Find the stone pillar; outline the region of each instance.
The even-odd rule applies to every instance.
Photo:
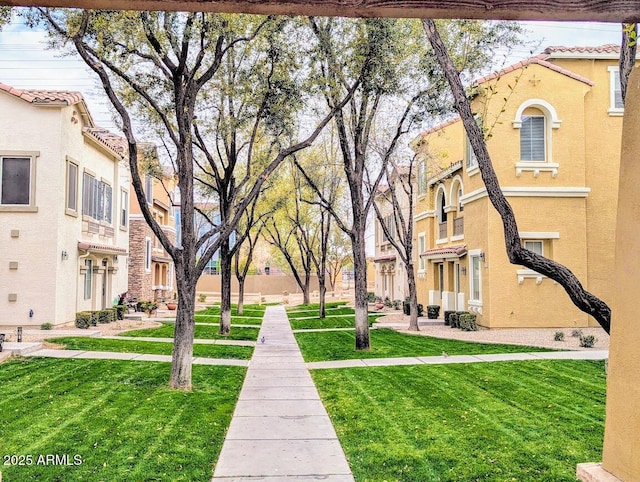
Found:
[[[605,435],[602,467],[618,479],[624,481],[640,481],[640,320],[635,302],[640,294],[640,176],[640,71],[636,66],[630,76],[626,95],[620,168],[615,247],[615,264],[614,277],[617,289],[612,306],[612,321],[607,388]]]

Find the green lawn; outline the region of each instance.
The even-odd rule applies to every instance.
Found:
[[[258,318],[261,320],[264,315],[266,309],[265,305],[260,305],[250,304],[248,305],[244,305],[243,313],[242,315],[238,315],[237,309],[237,305],[232,305],[231,309],[231,313],[232,317],[238,316],[256,318]],[[220,312],[220,308],[219,305],[212,305],[214,306],[209,306],[203,310],[195,312],[196,318],[199,316],[205,315],[209,316],[214,315],[219,316]]]
[[[354,328],[355,324],[355,316],[353,315],[345,315],[333,317],[322,318],[310,318],[300,319],[290,318],[289,321],[293,330],[308,329],[331,328]],[[376,317],[369,316],[369,325],[376,321]]]
[[[65,337],[46,340],[53,343],[65,345],[66,349],[73,350],[102,351],[170,355],[172,355],[173,343],[169,342],[152,342],[132,340],[120,340],[85,337]],[[250,360],[253,352],[253,347],[222,345],[193,344],[193,355],[198,357],[217,358]]]
[[[445,482],[474,481],[554,482],[575,481],[575,468],[577,463],[601,460],[604,421],[605,385],[604,363],[587,361],[528,361],[519,362],[329,370],[314,370],[312,375],[331,418],[357,481]]]
[[[29,358],[9,361],[0,365],[0,417],[3,421],[0,436],[0,453],[6,455],[31,456],[32,465],[0,467],[4,482],[43,481],[208,481],[220,452],[246,370],[239,367],[193,366],[194,391],[189,392],[169,390],[167,386],[171,364],[104,360]],[[78,456],[79,465],[37,465],[38,455],[68,456],[71,462]]]
[[[499,344],[485,344],[405,334],[389,329],[370,330],[371,349],[367,351],[355,351],[355,332],[345,331],[294,333],[304,358],[306,362],[352,359],[427,356],[437,356],[445,352],[450,355],[504,353],[542,351],[552,351],[544,348]]]
[[[195,325],[195,338],[204,339],[219,339],[242,340],[256,340],[260,329],[254,328],[232,327],[229,335],[225,336],[218,333],[219,329],[218,326]],[[122,334],[120,336],[143,337],[158,337],[173,338],[174,335],[175,323],[163,323],[162,327],[130,331]]]

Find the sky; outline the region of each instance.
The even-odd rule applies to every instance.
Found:
[[[18,88],[33,88],[59,90],[78,90],[84,95],[95,122],[98,126],[117,131],[110,112],[109,104],[97,82],[96,77],[78,58],[61,56],[59,52],[46,49],[46,37],[43,31],[32,31],[15,20],[0,31],[0,82]],[[563,22],[522,22],[531,33],[529,39],[533,45],[539,45],[534,54],[551,45],[578,46],[591,46],[612,43],[619,44],[621,37],[619,24]],[[514,50],[509,62],[529,57],[532,51],[523,47]]]

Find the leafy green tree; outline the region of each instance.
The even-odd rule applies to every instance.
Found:
[[[259,135],[278,128],[278,110],[289,107],[290,95],[287,79],[294,69],[277,47],[282,29],[282,20],[266,17],[167,12],[134,12],[55,10],[40,8],[31,17],[32,22],[43,21],[57,45],[70,43],[98,77],[120,120],[127,144],[133,186],[145,219],[175,263],[179,306],[177,312],[170,387],[190,389],[194,326],[195,288],[198,279],[211,257],[226,242],[247,209],[259,194],[264,182],[287,156],[310,145],[333,116],[338,104],[317,125],[306,139],[288,146],[279,144],[262,159],[259,175],[253,176],[253,148]],[[143,187],[137,165],[138,135],[134,128],[134,118],[151,127],[161,139],[176,174],[181,212],[181,246],[173,245],[153,218],[144,199]],[[222,91],[235,71],[227,66],[238,64],[226,57],[250,55],[261,59],[263,81],[252,87],[254,95],[245,105],[252,105],[254,113],[249,136],[242,140],[243,149],[234,148],[233,119],[225,116],[219,125],[206,123],[220,120],[213,111],[226,97]],[[216,179],[209,183],[218,197],[214,202],[230,204],[221,207],[221,222],[212,222],[209,230],[203,233],[194,229],[195,193],[212,175]],[[244,158],[242,163],[218,164],[221,158],[229,159],[242,150]],[[259,38],[270,48],[245,51],[246,46]],[[228,196],[238,185],[242,186],[242,197]],[[209,144],[209,137],[219,135],[224,141]],[[218,149],[230,150],[223,156],[218,156]],[[240,86],[246,89],[248,85],[239,81]]]

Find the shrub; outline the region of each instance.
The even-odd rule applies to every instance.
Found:
[[[201,293],[199,294],[198,295],[198,300],[201,304],[202,303],[206,302],[206,298],[207,298],[206,294]]]
[[[428,305],[427,308],[427,315],[428,319],[437,319],[439,315],[440,307],[439,305]]]
[[[88,311],[81,312],[77,312],[75,322],[76,327],[82,329],[87,329],[91,326],[92,318],[92,312]]]
[[[582,330],[577,329],[573,329],[571,335],[573,337],[582,337]]]
[[[389,298],[390,297],[385,297],[384,299],[384,303],[385,307],[392,307],[392,303]]]
[[[423,305],[419,303],[417,306],[418,306],[418,317],[422,317],[423,315]]]
[[[41,330],[51,330],[52,328],[52,323],[48,322],[44,323],[42,323],[40,327]]]
[[[444,322],[445,326],[450,326],[450,318],[451,314],[455,313],[455,311],[447,310],[445,311],[444,312]]]
[[[554,335],[554,341],[564,341],[565,334],[561,331],[557,331]]]
[[[400,300],[394,300],[393,303],[393,308],[397,310],[401,309],[402,305],[402,301]]]
[[[367,295],[367,300],[369,303],[373,303],[374,302],[376,297],[374,292],[368,292]]]
[[[114,307],[116,311],[116,316],[117,320],[122,320],[124,319],[124,315],[127,310],[127,306],[125,305],[117,305]]]
[[[598,340],[592,335],[581,335],[580,338],[580,346],[583,347],[588,348],[592,348]]]
[[[459,315],[458,320],[459,328],[464,331],[477,331],[478,329],[476,321],[476,314],[472,313],[465,312]]]
[[[114,321],[115,317],[115,310],[113,309],[104,309],[96,312],[97,314],[97,319],[98,323],[103,324],[110,323],[108,322]]]
[[[451,312],[449,316],[450,326],[452,328],[458,328],[459,326],[459,315],[465,312]]]

